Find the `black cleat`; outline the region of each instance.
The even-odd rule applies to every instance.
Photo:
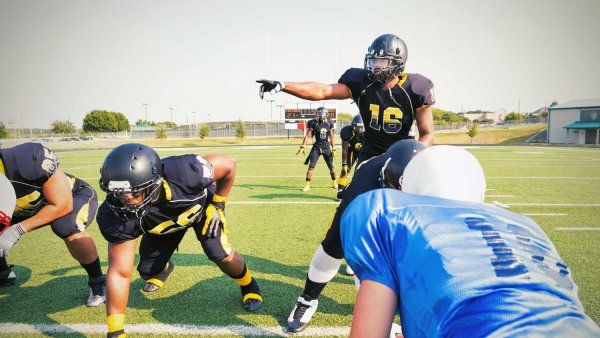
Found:
[[[143,291],[150,293],[158,290],[163,287],[168,277],[173,271],[175,266],[173,262],[169,259],[167,270],[162,272],[155,276],[147,280],[147,282],[143,288]]]
[[[16,275],[12,269],[13,265],[10,265],[8,269],[0,271],[0,287],[7,286],[9,286],[15,284],[17,278]]]

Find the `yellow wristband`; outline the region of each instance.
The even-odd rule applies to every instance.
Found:
[[[123,329],[124,328],[124,324],[125,314],[115,314],[107,316],[107,320],[108,332],[115,332]]]
[[[212,200],[213,202],[217,202],[217,203],[221,202],[225,203],[227,198],[219,195],[218,194],[214,194]]]

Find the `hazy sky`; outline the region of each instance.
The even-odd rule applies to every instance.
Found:
[[[516,111],[520,100],[522,113],[541,107],[545,101],[600,97],[600,1],[364,1],[45,1],[0,0],[0,121],[13,126],[47,127],[52,119],[71,119],[79,127],[85,114],[94,108],[123,112],[132,122],[144,115],[143,101],[148,103],[148,117],[152,120],[170,120],[169,107],[174,107],[174,122],[185,123],[196,112],[196,121],[217,120],[264,120],[270,117],[269,102],[259,100],[255,80],[269,76],[275,80],[335,82],[348,67],[362,67],[366,49],[375,37],[384,33],[395,33],[407,42],[409,53],[406,71],[424,74],[434,81],[438,107],[455,111],[503,108]],[[277,117],[277,104],[297,102],[295,97],[280,93],[274,96],[273,113]],[[357,108],[348,100],[337,102],[337,110],[355,113]]]

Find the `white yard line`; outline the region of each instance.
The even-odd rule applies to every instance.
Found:
[[[336,205],[340,203],[341,202],[335,201],[231,201],[227,203],[230,204],[250,205],[255,204],[279,204],[283,205],[290,204],[305,204],[309,205],[316,204],[322,205],[323,204],[331,204]]]
[[[495,198],[511,198],[515,196],[513,195],[486,195],[486,197]]]
[[[178,324],[130,324],[126,325],[125,329],[127,333],[147,334],[194,335],[229,335],[252,336],[289,336],[284,332],[282,327],[275,326],[269,327],[259,327],[243,325],[215,326],[209,326]],[[94,324],[30,324],[8,323],[0,323],[0,333],[25,334],[37,333],[50,334],[67,334],[72,333],[95,334],[106,332],[106,325]],[[349,327],[319,327],[309,326],[306,330],[293,336],[347,336],[349,333]]]
[[[566,176],[488,176],[485,178],[490,179],[564,179],[585,180],[600,180],[600,177],[586,177]]]
[[[561,231],[600,231],[600,227],[556,227],[558,228],[554,228],[554,230]]]
[[[566,207],[600,207],[600,203],[507,203],[508,206],[547,206]]]
[[[506,204],[502,203],[498,201],[491,201],[491,204],[496,205],[503,208],[510,208],[510,206]]]

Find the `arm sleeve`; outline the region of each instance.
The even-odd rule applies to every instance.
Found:
[[[365,73],[363,69],[357,68],[350,68],[342,75],[338,81],[338,83],[346,85],[350,89],[353,99],[356,101],[362,91],[365,87],[367,82]]]
[[[429,79],[419,74],[415,74],[415,81],[412,87],[413,91],[417,98],[416,103],[416,108],[420,108],[424,106],[430,106],[435,104],[435,96],[433,86],[434,88],[433,82]]]
[[[17,149],[13,155],[20,173],[23,178],[27,180],[35,183],[41,186],[57,171],[60,162],[58,158],[52,151],[38,143],[27,143]]]
[[[352,202],[343,214],[341,222],[341,235],[345,258],[355,273],[359,280],[372,280],[388,287],[399,295],[399,285],[395,276],[395,265],[394,252],[387,219],[382,213],[381,207],[377,207],[377,198],[374,191],[361,195]],[[366,214],[365,210],[372,210]]]

